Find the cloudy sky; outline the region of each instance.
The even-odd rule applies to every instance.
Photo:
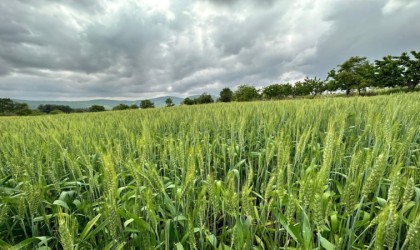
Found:
[[[420,0],[220,0],[24,0],[0,0],[0,97],[27,99],[74,100],[97,98],[132,99],[151,98],[165,95],[184,96],[206,92],[216,94],[224,87],[234,88],[241,84],[251,84],[258,87],[273,83],[293,82],[308,76],[325,78],[328,71],[353,55],[365,56],[373,60],[389,54],[398,55],[403,51],[420,50]]]

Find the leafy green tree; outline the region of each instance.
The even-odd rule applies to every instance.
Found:
[[[360,93],[362,89],[366,89],[368,87],[373,85],[374,81],[374,68],[365,57],[354,56],[349,59],[342,64],[338,66],[338,70],[332,69],[328,74],[328,78],[331,82],[330,81],[328,85],[330,91],[339,90],[344,90],[348,96],[353,89],[357,89]]]
[[[30,115],[34,112],[33,111],[29,109],[28,105],[25,103],[19,103],[12,100],[8,98],[0,98],[0,116],[15,115],[23,116]]]
[[[29,104],[23,103],[16,103],[15,101],[15,111],[16,115],[21,116],[25,116],[32,115],[34,114],[33,110],[30,109],[28,105]]]
[[[282,95],[285,99],[286,98],[293,95],[293,86],[289,83],[285,83],[287,84],[282,84],[281,86],[282,90],[281,93],[282,91]]]
[[[13,112],[15,108],[15,104],[14,101],[9,98],[1,98],[0,101],[0,113],[2,113]]]
[[[274,84],[267,86],[263,88],[262,93],[263,97],[266,99],[280,99],[283,95],[282,88],[281,84]]]
[[[129,106],[125,104],[120,104],[112,108],[113,111],[122,110],[126,110],[130,109],[130,106]]]
[[[53,110],[48,114],[55,115],[59,114],[63,114],[65,113],[61,110],[59,109],[55,109]]]
[[[382,58],[382,60],[375,60],[375,87],[390,87],[401,86],[405,85],[405,82],[403,74],[404,70],[398,57],[394,57],[389,55]]]
[[[407,53],[404,52],[399,58],[399,61],[402,68],[404,81],[406,86],[411,90],[414,90],[417,85],[420,84],[420,52],[412,51],[411,50],[412,57]]]
[[[278,99],[285,98],[289,96],[293,95],[293,86],[288,83],[284,84],[274,84],[267,86],[263,88],[262,93],[263,97],[267,99]]]
[[[260,95],[257,89],[253,86],[246,85],[242,85],[238,87],[238,88],[234,93],[234,100],[237,101],[241,102],[242,101],[252,101],[260,99]]]
[[[361,94],[362,89],[365,93],[367,89],[368,88],[374,86],[375,86],[375,70],[374,65],[368,62],[364,64],[363,64],[356,70],[356,74],[360,76],[360,80],[359,83],[356,88],[357,88],[359,94]]]
[[[130,109],[138,109],[139,107],[139,106],[135,104],[131,104],[133,105],[130,105]]]
[[[46,104],[42,104],[38,106],[38,110],[44,113],[50,114],[53,110],[59,110],[65,113],[70,113],[74,112],[74,109],[67,105],[62,105]]]
[[[229,102],[233,101],[233,91],[229,88],[225,88],[220,92],[220,96],[218,100],[218,101],[223,102]]]
[[[319,94],[322,94],[325,90],[325,82],[318,78],[317,77],[313,78],[306,77],[303,82],[304,85],[309,86],[306,88],[310,89],[310,93],[315,96]]]
[[[195,104],[194,100],[188,97],[184,99],[182,103],[185,105],[194,105]]]
[[[308,82],[302,81],[304,82],[298,81],[298,83],[297,81],[293,87],[293,95],[296,96],[303,96],[310,95],[312,91],[312,87]]]
[[[155,107],[153,102],[147,99],[146,100],[142,100],[140,104],[140,108],[142,109],[153,108]]]
[[[338,90],[337,82],[333,79],[328,80],[328,77],[327,80],[325,83],[325,90],[330,92],[330,93],[335,91]],[[327,74],[332,74],[332,71],[331,71]]]
[[[88,112],[100,112],[105,111],[105,107],[100,105],[92,105],[92,106],[88,108]]]
[[[213,103],[214,101],[210,94],[204,93],[199,96],[200,97],[195,98],[195,103],[198,104],[202,104]]]
[[[176,105],[174,104],[172,98],[169,98],[169,97],[165,100],[166,106],[167,107],[172,107]]]

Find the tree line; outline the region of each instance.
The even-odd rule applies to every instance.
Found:
[[[101,105],[93,105],[87,108],[73,108],[67,105],[46,104],[42,104],[37,107],[37,109],[30,109],[28,105],[29,104],[16,102],[9,98],[0,98],[0,116],[24,116],[48,114],[78,113],[93,112],[99,112],[106,111],[105,107]],[[149,100],[142,100],[139,106],[135,104],[132,105],[120,104],[112,108],[113,111],[119,110],[138,109],[154,108],[154,103]],[[168,104],[167,102],[167,106],[173,106],[173,104]]]
[[[354,56],[350,58],[335,68],[329,71],[325,80],[316,77],[312,78],[307,77],[303,80],[295,83],[272,84],[259,89],[250,85],[240,85],[234,92],[229,88],[225,88],[220,91],[219,98],[215,101],[210,94],[204,93],[195,98],[189,97],[185,98],[182,102],[183,105],[190,105],[212,103],[216,101],[220,102],[243,101],[268,100],[320,95],[326,92],[332,93],[341,91],[348,95],[355,91],[361,95],[366,94],[368,89],[377,88],[393,88],[397,87],[413,91],[420,83],[420,52],[412,51],[409,53],[405,52],[398,56],[393,56],[389,55],[377,60],[372,63],[366,57]],[[15,115],[28,115],[51,114],[85,112],[100,112],[106,110],[104,106],[98,105],[94,105],[85,109],[75,109],[65,105],[57,105],[49,104],[39,105],[36,110],[31,110],[26,103],[18,103],[8,98],[0,99],[0,116]],[[141,100],[139,107],[135,104],[132,105],[120,104],[112,108],[112,110],[145,109],[150,108],[154,108],[155,104],[150,100]],[[165,100],[166,107],[172,107],[175,105],[170,97]]]
[[[21,103],[15,102],[12,100],[8,98],[1,98],[0,101],[0,116],[12,116],[16,115],[23,116],[29,115],[33,112],[31,111],[26,103]]]
[[[393,56],[389,55],[377,60],[372,63],[365,57],[355,56],[351,57],[343,63],[328,72],[327,78],[324,81],[317,77],[313,78],[306,77],[303,81],[298,81],[293,85],[289,83],[277,84],[272,84],[259,89],[249,85],[240,85],[235,92],[228,88],[224,88],[220,93],[220,97],[217,101],[223,102],[240,101],[250,101],[268,99],[280,99],[297,97],[302,96],[315,96],[327,92],[331,93],[341,91],[348,95],[355,91],[361,95],[366,94],[368,89],[377,88],[393,88],[397,87],[413,91],[420,82],[420,52],[412,51],[409,53],[404,52],[399,56]],[[201,96],[193,101],[189,98],[184,99],[183,104],[189,105],[196,104],[201,104],[200,100]],[[205,92],[202,96],[208,96]]]
[[[105,107],[98,105],[94,105],[88,108],[84,109],[74,109],[67,105],[43,104],[39,105],[37,109],[30,109],[28,105],[29,104],[16,102],[9,98],[0,98],[0,116],[26,116],[48,114],[74,113],[91,112],[105,111]]]

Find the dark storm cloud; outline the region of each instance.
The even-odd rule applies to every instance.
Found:
[[[237,4],[239,4],[252,5],[262,7],[267,7],[272,5],[277,2],[281,2],[278,0],[201,0],[202,1],[206,1],[210,2],[214,4],[225,6],[233,6]]]
[[[416,1],[390,0],[353,1],[303,0],[296,1],[254,0],[141,0],[114,1],[96,0],[5,0],[0,2],[0,96],[34,99],[113,97],[142,98],[160,95],[185,95],[201,93],[205,91],[216,94],[224,87],[233,87],[245,83],[260,86],[275,82],[292,82],[303,78],[307,75],[324,78],[328,71],[352,55],[366,56],[373,60],[385,55],[420,49],[420,31],[415,24],[420,13],[420,5]]]
[[[308,62],[311,66],[308,73],[326,76],[326,68],[335,66],[345,60],[351,56],[358,55],[367,57],[372,61],[387,55],[398,55],[405,51],[416,50],[420,50],[420,29],[414,25],[420,13],[420,4],[413,5],[409,5],[410,1],[401,1],[406,5],[398,8],[390,7],[382,1],[360,1],[346,2],[334,5],[324,14],[324,18],[332,24],[331,29],[321,38],[317,47],[317,56]],[[392,3],[399,3],[399,1],[388,1]]]

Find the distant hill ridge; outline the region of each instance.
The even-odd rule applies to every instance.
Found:
[[[27,103],[31,109],[36,109],[39,105],[43,104],[64,105],[69,106],[74,109],[81,108],[88,108],[93,105],[100,105],[104,107],[109,110],[116,106],[120,104],[133,105],[133,104],[140,105],[140,100],[120,100],[100,99],[96,99],[80,101],[59,101],[37,100],[32,100],[14,99],[12,100],[21,103]],[[165,100],[170,97],[175,105],[180,105],[184,98],[172,96],[163,96],[149,99],[155,104],[155,107],[162,107],[166,105]],[[187,97],[193,99],[198,97],[201,95],[194,95]],[[216,101],[219,96],[212,95],[213,100]]]
[[[93,105],[99,105],[103,106],[107,109],[111,109],[119,104],[123,104],[130,105],[134,104],[139,105],[141,100],[118,100],[102,99],[98,99],[79,101],[59,101],[37,100],[30,100],[14,99],[14,101],[22,103],[27,103],[31,109],[36,109],[39,105],[43,104],[66,105],[72,108],[87,108]],[[171,96],[163,96],[159,97],[150,99],[155,105],[155,107],[162,107],[166,105],[164,101],[168,98],[171,98],[174,104],[178,105],[182,102],[184,98],[177,97]]]

